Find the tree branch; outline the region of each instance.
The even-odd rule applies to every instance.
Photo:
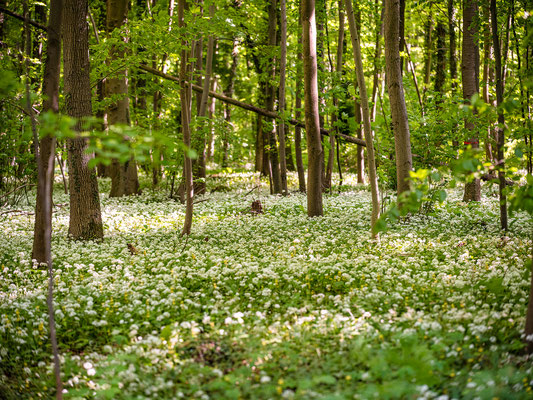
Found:
[[[282,119],[278,113],[260,108],[253,105],[242,102],[213,91],[209,91],[209,96],[213,97],[221,101],[258,114],[273,119]],[[141,64],[138,69],[140,69],[160,77],[164,79],[180,83],[180,79],[179,78],[162,72],[146,65]],[[366,142],[364,140],[338,133],[336,135],[341,138],[350,143],[366,146]],[[302,122],[292,118],[285,121],[291,124],[305,129],[305,124]],[[191,83],[192,89],[197,92],[203,92],[203,88],[195,84]],[[325,129],[321,129],[321,135],[329,136],[329,131]]]
[[[2,6],[0,6],[0,12],[2,12],[21,21],[25,21],[25,17],[21,15],[11,11],[7,9]],[[44,25],[32,20],[28,19],[28,23],[33,26],[37,28],[42,30],[47,31],[47,27]]]

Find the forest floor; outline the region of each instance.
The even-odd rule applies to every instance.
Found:
[[[307,218],[305,195],[294,193],[284,198],[256,192],[252,175],[240,173],[208,180],[209,187],[218,189],[196,205],[191,237],[180,238],[185,206],[168,198],[168,191],[145,190],[141,196],[117,199],[101,194],[105,239],[97,243],[68,240],[68,197],[56,187],[54,212],[53,253],[56,276],[56,318],[66,398],[149,399],[197,398],[202,399],[274,398],[371,399],[532,399],[533,363],[523,354],[523,331],[529,287],[529,273],[525,265],[531,248],[531,225],[524,217],[512,219],[510,230],[503,239],[498,229],[498,204],[492,188],[484,188],[482,203],[464,204],[458,190],[450,192],[446,202],[391,226],[378,245],[369,239],[370,196],[366,188],[348,185],[324,197],[324,218]],[[34,216],[3,208],[0,217],[0,398],[52,398],[53,378],[48,335],[46,271],[30,265]],[[252,215],[251,201],[261,200],[263,213]],[[100,190],[106,193],[110,182],[104,181]],[[18,210],[31,211],[32,206],[18,206]]]

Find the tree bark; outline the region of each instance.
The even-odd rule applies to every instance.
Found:
[[[323,216],[322,191],[322,180],[321,161],[323,153],[320,130],[318,99],[317,66],[316,37],[315,0],[302,0],[301,6],[302,20],[303,54],[304,76],[305,114],[307,143],[308,151],[308,176],[307,199],[308,217]]]
[[[41,167],[39,171],[45,174],[50,171],[50,176],[39,176],[37,190],[32,258],[39,263],[48,263],[46,237],[51,235],[52,195],[54,162],[55,156],[56,138],[52,136],[46,136],[40,140],[39,150]],[[52,0],[50,7],[49,25],[47,32],[47,49],[42,90],[44,99],[42,113],[49,111],[59,113],[59,92],[61,49],[61,32],[63,9],[63,0]],[[44,201],[45,192],[47,192],[47,201]],[[50,185],[48,192],[44,184]],[[43,208],[43,204],[46,204],[46,213]]]
[[[457,65],[456,50],[455,17],[455,13],[454,0],[448,0],[448,23],[449,45],[449,54],[450,76],[452,91],[454,93],[457,86]]]
[[[67,112],[69,116],[78,119],[74,129],[78,132],[77,138],[67,139],[69,178],[70,208],[69,235],[75,239],[99,239],[103,237],[103,228],[101,216],[98,184],[94,168],[89,168],[88,164],[92,156],[87,153],[88,140],[80,136],[84,123],[83,119],[92,115],[90,75],[87,16],[88,8],[87,0],[73,0],[65,3],[64,10],[63,38],[64,42],[64,87]]]
[[[302,101],[301,97],[303,73],[303,60],[301,48],[302,48],[302,34],[300,34],[298,40],[299,44],[298,49],[298,54],[295,101],[295,117],[298,121],[301,116]],[[301,127],[297,125],[295,127],[295,154],[297,171],[298,175],[299,189],[300,192],[306,192],[305,172],[303,163],[301,143]],[[300,29],[302,25],[301,16],[300,12],[299,21]]]
[[[190,78],[188,52],[189,45],[186,39],[182,39],[182,47],[180,63],[180,92],[181,114],[181,124],[183,145],[185,149],[184,160],[184,176],[185,184],[186,212],[184,224],[181,235],[189,235],[191,232],[193,213],[193,186],[192,163],[188,153],[191,143],[190,121],[191,113],[191,100],[189,87],[191,84],[187,83]],[[184,11],[187,0],[178,0],[178,25],[180,29],[185,28]]]
[[[370,110],[369,106],[361,54],[360,44],[352,6],[352,0],[345,0],[346,11],[349,25],[354,57],[360,96],[361,107],[363,118],[365,141],[370,144],[373,142],[370,117]],[[379,217],[379,213],[380,209],[379,204],[377,175],[375,161],[374,149],[372,145],[366,147],[367,153],[367,160],[369,179],[371,188],[372,204],[371,226],[372,238],[377,240],[376,223]]]
[[[285,91],[286,79],[287,49],[287,27],[286,4],[286,0],[280,0],[280,25],[281,35],[280,46],[281,50],[280,59],[280,74],[278,111],[282,118],[278,126],[279,132],[279,151],[280,169],[281,189],[282,195],[288,195],[287,178],[286,148],[285,131],[286,125],[284,120],[284,116],[286,107]]]
[[[399,35],[400,7],[399,0],[386,0],[385,9],[385,53],[387,84],[390,102],[393,129],[395,141],[396,164],[397,172],[397,192],[399,194],[410,189],[409,174],[412,168],[412,158],[409,127],[402,80],[401,67],[401,62],[398,39]]]
[[[234,93],[235,82],[235,78],[237,70],[238,62],[238,40],[234,37],[233,43],[233,47],[232,51],[230,71],[226,88],[224,92],[224,95],[231,99]],[[226,168],[227,164],[229,155],[229,136],[228,131],[232,129],[231,116],[231,108],[230,103],[224,103],[224,118],[226,125],[224,132],[222,147],[222,167]],[[262,154],[260,150],[258,154]]]
[[[51,219],[55,148],[56,141],[54,137],[47,136],[39,142],[36,120],[31,106],[29,76],[29,57],[25,63],[27,108],[30,116],[33,135],[38,174],[36,213],[33,253],[38,263],[47,265],[48,273],[48,284],[47,303],[49,322],[50,340],[52,351],[56,389],[56,400],[62,400],[63,388],[60,359],[56,333],[54,304],[53,299],[54,276],[51,247],[52,223]],[[50,7],[50,20],[47,32],[48,43],[43,82],[43,93],[45,97],[43,103],[43,112],[49,111],[58,114],[61,46],[61,37],[63,6],[62,0],[51,0]],[[25,20],[24,29],[26,33],[26,57],[30,56],[30,35],[27,3],[24,1],[24,8]]]
[[[496,93],[498,112],[498,125],[496,129],[497,135],[497,164],[499,183],[500,215],[501,229],[507,232],[508,226],[507,205],[507,201],[505,189],[506,187],[504,150],[505,142],[505,116],[502,108],[504,89],[504,73],[502,67],[502,57],[498,32],[498,25],[496,0],[491,0],[490,6],[495,64],[496,84]]]
[[[104,96],[108,98],[118,97],[119,98],[106,109],[107,126],[116,125],[130,125],[130,118],[127,70],[117,71],[117,76],[107,78],[104,83]],[[110,197],[118,197],[129,195],[137,194],[139,190],[139,185],[135,160],[131,159],[122,165],[117,159],[112,161],[109,172],[111,179],[111,184]],[[119,29],[126,24],[129,6],[129,0],[107,0],[106,25],[106,30],[109,36],[114,30]],[[124,50],[113,46],[110,51],[109,63],[124,58]]]
[[[492,58],[492,41],[490,25],[490,5],[487,3],[483,5],[483,18],[486,22],[483,32],[483,67],[482,82],[483,88],[482,93],[484,102],[488,104],[492,104],[490,93],[491,70],[490,61]],[[493,151],[493,142],[496,135],[495,130],[494,132],[492,121],[489,121],[489,125],[486,132],[487,136],[485,140],[485,152],[487,160],[490,162],[494,162]]]
[[[435,92],[439,93],[439,103],[444,95],[444,89],[446,73],[446,45],[445,41],[446,31],[445,26],[442,20],[443,19],[439,19],[436,26],[436,47],[437,45],[436,54],[436,63],[435,84],[434,88]]]
[[[424,84],[423,91],[425,95],[425,93],[429,87],[431,77],[432,63],[433,37],[433,30],[434,24],[433,19],[433,15],[431,15],[431,2],[430,4],[430,14],[426,23],[425,30],[424,46],[425,50],[424,71]]]
[[[213,56],[215,45],[215,38],[211,34],[208,39],[205,69],[205,74],[203,82],[203,89],[200,100],[198,112],[198,117],[200,117],[199,126],[193,138],[193,148],[197,154],[197,158],[192,161],[192,166],[194,189],[194,194],[204,194],[206,190],[206,184],[205,180],[206,174],[205,163],[206,153],[206,141],[207,131],[209,124],[204,119],[207,113],[208,97],[213,69]],[[213,20],[215,13],[215,6],[213,3],[209,8],[210,21]]]
[[[465,0],[463,11],[463,37],[462,60],[462,70],[463,96],[466,101],[470,101],[473,95],[479,92],[479,51],[477,39],[478,31],[476,19],[478,15],[478,5],[477,0]],[[471,182],[466,182],[463,200],[467,202],[481,200],[480,185],[480,180],[476,178]],[[479,136],[474,132],[466,144],[475,149],[479,148]],[[475,131],[475,126],[473,122],[467,120],[465,123],[465,128],[470,131]]]
[[[269,166],[272,184],[273,193],[282,193],[282,185],[280,169],[280,160],[278,155],[276,135],[276,130],[274,126],[265,133],[268,135],[268,156],[270,164]],[[277,6],[277,0],[271,0],[269,4],[268,42],[270,50],[273,52],[276,46]],[[275,70],[275,57],[272,57],[269,61],[269,69],[268,67],[269,80],[267,83],[267,90],[266,109],[270,111],[274,111],[275,96],[275,89],[272,82],[274,81],[276,73]]]

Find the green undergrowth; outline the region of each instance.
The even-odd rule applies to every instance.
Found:
[[[269,196],[266,187],[250,174],[222,172],[208,180],[208,194],[196,204],[192,236],[180,238],[185,206],[168,198],[168,191],[145,189],[142,195],[125,199],[111,199],[101,194],[105,237],[101,242],[80,242],[68,240],[68,206],[55,207],[53,243],[56,317],[66,398],[127,399],[169,399],[180,398],[219,399],[260,398],[383,399],[524,399],[532,397],[533,368],[524,351],[522,334],[529,288],[529,274],[525,265],[531,247],[529,222],[513,219],[510,231],[503,239],[498,229],[498,200],[486,193],[482,202],[470,205],[461,202],[459,191],[448,193],[448,201],[421,215],[413,215],[390,227],[377,244],[369,240],[370,196],[365,189],[348,184],[324,196],[324,218],[307,218],[305,195],[293,192],[287,197]],[[16,212],[0,215],[0,269],[0,398],[49,398],[54,395],[46,303],[47,273],[30,264],[33,217]],[[263,213],[256,215],[251,212],[251,201],[260,199]],[[55,204],[68,203],[68,198],[56,188]],[[210,190],[222,185],[231,191]],[[131,253],[127,244],[135,246],[136,254]]]

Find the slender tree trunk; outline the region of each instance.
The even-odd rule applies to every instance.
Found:
[[[397,14],[399,27],[398,29],[399,33],[398,38],[399,36],[399,53],[403,52],[405,49],[405,0],[399,0],[399,14]],[[400,68],[401,74],[403,74],[404,66],[404,61],[403,56],[400,55]]]
[[[479,92],[479,50],[477,40],[478,31],[476,19],[478,15],[478,5],[477,0],[465,0],[463,12],[463,37],[462,60],[462,70],[463,96],[466,101],[470,101],[473,95]],[[471,182],[466,183],[463,200],[468,202],[471,201],[480,201],[481,197],[480,188],[480,180],[476,178]],[[479,138],[477,134],[473,133],[470,139],[465,144],[469,145],[473,148],[479,148]],[[471,121],[465,121],[465,127],[470,131],[475,131],[475,124]]]
[[[64,88],[66,103],[66,109],[69,116],[79,119],[74,129],[79,133],[76,138],[68,139],[67,145],[68,153],[70,208],[69,235],[75,239],[98,239],[103,237],[103,228],[101,216],[98,184],[94,168],[89,168],[89,162],[92,156],[87,153],[88,141],[79,135],[83,129],[83,119],[92,115],[89,55],[88,40],[88,26],[86,21],[88,8],[87,0],[73,0],[65,3],[64,10],[63,38],[64,42]]]
[[[209,126],[206,153],[206,162],[211,161],[214,155],[215,133],[214,121],[215,115],[215,107],[216,103],[214,97],[210,97],[208,104]],[[217,80],[215,76],[211,81],[211,86],[210,91],[217,91]]]
[[[337,119],[339,104],[338,98],[334,94],[333,99],[334,112],[331,115],[331,123],[332,127],[329,139],[329,149],[328,162],[326,170],[326,186],[330,188],[332,187],[332,174],[334,165],[336,142],[336,138],[335,133],[338,133],[338,117]],[[338,0],[338,5],[339,27],[337,41],[336,63],[334,73],[336,84],[341,82],[343,59],[344,41],[344,33],[345,29],[344,24],[345,20],[342,0]],[[359,145],[357,153],[359,158]]]
[[[436,26],[436,34],[437,38],[436,43],[437,48],[436,51],[436,62],[435,85],[435,92],[439,93],[440,98],[438,99],[439,103],[444,95],[444,89],[446,74],[446,45],[445,41],[446,37],[446,30],[443,20],[439,19]]]
[[[51,248],[52,222],[52,200],[55,148],[56,141],[54,137],[47,136],[39,142],[35,117],[31,108],[28,68],[29,63],[27,59],[26,64],[26,91],[28,111],[30,115],[33,134],[38,174],[33,253],[33,257],[39,264],[46,264],[48,271],[48,283],[47,304],[49,320],[50,341],[54,363],[54,370],[56,389],[56,399],[62,400],[63,389],[59,351],[57,342],[53,296],[54,278]],[[61,47],[61,36],[63,9],[63,0],[51,0],[49,24],[47,28],[47,36],[48,42],[44,73],[43,86],[44,99],[43,104],[43,112],[49,112],[58,113]],[[27,2],[24,3],[25,27],[28,48],[29,46],[29,24]],[[29,47],[25,53],[29,57]]]
[[[322,178],[321,161],[323,154],[320,131],[318,99],[317,66],[316,37],[315,0],[302,0],[301,7],[302,18],[304,79],[305,107],[306,134],[307,138],[308,156],[308,178],[307,195],[308,217],[323,216],[322,191]]]
[[[483,73],[482,77],[483,91],[483,99],[485,103],[492,104],[490,96],[490,88],[491,74],[490,61],[492,58],[492,46],[491,42],[492,40],[490,26],[490,7],[488,3],[483,4],[483,18],[486,22],[483,33]],[[492,121],[489,121],[489,125],[487,129],[487,136],[485,140],[485,151],[486,157],[489,162],[493,162],[494,158],[492,148],[493,142],[496,134],[493,128]]]
[[[359,89],[364,128],[365,140],[367,144],[366,150],[367,152],[367,161],[372,200],[371,230],[373,239],[377,239],[377,233],[375,229],[380,210],[379,206],[378,187],[376,167],[370,117],[370,112],[367,93],[365,80],[359,39],[352,6],[352,0],[345,0],[346,11],[349,24],[351,38],[354,56],[354,61],[356,68],[357,78]]]
[[[214,35],[210,35],[208,39],[206,59],[205,75],[203,82],[203,91],[200,98],[199,109],[197,114],[200,119],[195,135],[193,135],[193,148],[197,154],[197,158],[192,161],[192,165],[194,188],[194,194],[204,194],[206,190],[206,184],[205,180],[206,176],[205,161],[206,141],[207,131],[209,124],[204,119],[207,113],[208,97],[213,69],[213,56],[215,45]],[[215,7],[213,3],[209,8],[210,20],[213,20],[215,13]]]
[[[298,121],[301,117],[302,100],[301,97],[302,88],[303,70],[302,71],[303,64],[303,60],[301,48],[302,48],[302,34],[300,34],[298,39],[299,43],[296,86],[295,103],[295,117]],[[303,163],[301,143],[301,126],[295,126],[295,154],[298,177],[299,185],[299,192],[306,192],[305,172]],[[299,25],[302,26],[301,14],[299,20]]]
[[[398,39],[399,35],[400,7],[399,0],[386,0],[385,11],[385,53],[387,84],[390,102],[392,120],[392,124],[395,140],[395,145],[397,176],[397,190],[399,194],[410,189],[410,172],[412,168],[412,158],[409,127],[401,73],[401,62]]]
[[[231,122],[231,107],[227,102],[224,106],[224,118],[226,122],[226,127],[224,133],[222,147],[223,158],[222,159],[222,167],[227,167],[227,165],[229,154],[229,136],[228,131],[233,129],[233,126]],[[231,62],[230,71],[228,79],[228,84],[224,93],[228,97],[232,98],[234,91],[235,78],[238,64],[238,41],[235,37],[233,41],[233,46]],[[261,149],[257,149],[259,150],[257,154],[262,154]]]
[[[189,150],[191,143],[190,120],[191,114],[191,104],[190,83],[186,83],[190,81],[189,62],[188,57],[189,53],[188,49],[189,45],[186,39],[182,39],[182,47],[180,63],[180,82],[181,123],[183,146]],[[184,156],[184,174],[185,186],[186,212],[184,224],[181,235],[189,235],[191,232],[193,213],[193,197],[194,193],[192,169],[192,162],[186,150]],[[178,0],[178,25],[182,30],[186,27],[184,17],[184,9],[188,0]]]
[[[279,99],[279,103],[278,107],[279,113],[283,116],[285,112],[286,106],[285,92],[286,78],[287,50],[287,27],[286,4],[286,0],[280,0],[280,12],[281,10],[280,21],[281,36],[280,45],[281,49],[280,60],[280,68]],[[281,189],[282,195],[288,195],[287,178],[286,148],[285,131],[286,125],[283,118],[278,125],[279,131],[279,151],[280,169]]]
[[[456,50],[455,17],[455,13],[454,0],[448,0],[448,23],[449,45],[449,54],[450,76],[452,91],[454,93],[457,86],[457,65]]]
[[[430,4],[430,14],[426,23],[425,30],[424,46],[425,50],[424,71],[424,82],[423,91],[425,95],[425,93],[429,87],[431,77],[432,63],[433,41],[433,27],[434,29],[433,15],[431,15],[431,2]]]
[[[282,193],[282,183],[280,169],[280,163],[278,155],[275,124],[273,120],[274,125],[272,129],[269,129],[268,136],[268,152],[270,164],[270,174],[272,177],[272,181],[273,193]],[[268,44],[272,52],[276,46],[277,5],[277,0],[271,0],[269,4]],[[267,110],[274,111],[275,96],[275,89],[272,82],[274,81],[276,72],[275,71],[275,58],[270,59],[269,72],[269,80],[267,83],[267,99],[266,106]]]
[[[496,0],[491,0],[490,6],[492,27],[493,42],[495,61],[496,87],[496,94],[498,110],[498,125],[496,129],[497,135],[497,165],[499,182],[500,214],[501,229],[507,232],[508,226],[507,205],[507,201],[505,189],[506,187],[504,150],[505,142],[505,116],[502,108],[504,88],[504,79],[502,65],[502,59],[498,31],[498,25]]]
[[[59,113],[59,91],[61,48],[61,32],[63,8],[63,0],[52,0],[50,8],[50,19],[47,34],[47,51],[45,63],[43,84],[42,91],[44,96],[42,113],[50,111],[55,113]],[[47,246],[45,243],[45,237],[52,234],[46,230],[48,226],[51,231],[52,201],[53,172],[47,181],[43,176],[39,177],[37,188],[34,234],[32,256],[38,263],[47,263]],[[41,166],[39,170],[43,173],[54,170],[54,162],[56,143],[56,138],[52,136],[46,136],[40,140],[40,146],[39,150]],[[50,188],[46,202],[43,197],[46,189],[42,183],[47,183]],[[47,211],[43,210],[42,205],[47,203]]]
[[[104,85],[104,91],[105,97],[110,98],[119,97],[116,101],[107,108],[106,113],[108,126],[117,124],[124,125],[130,125],[130,119],[127,70],[118,71],[118,76],[106,78]],[[120,197],[126,195],[138,194],[139,189],[139,185],[135,160],[131,159],[122,165],[118,160],[113,160],[110,167],[111,185],[110,197]],[[107,10],[106,29],[109,36],[115,29],[119,29],[126,24],[129,6],[129,0],[107,0]],[[124,58],[124,50],[113,46],[110,52],[110,63],[115,60]]]
[[[384,34],[384,20],[385,0],[383,0],[383,6],[381,9],[381,14],[380,19],[378,23],[379,28],[376,29],[375,49],[373,63],[374,67],[373,76],[373,83],[371,100],[372,104],[371,115],[371,121],[374,123],[377,109],[377,98],[378,92],[380,85],[380,79],[381,69],[379,63],[381,56],[381,38]],[[375,0],[376,9],[379,5],[379,0]]]

